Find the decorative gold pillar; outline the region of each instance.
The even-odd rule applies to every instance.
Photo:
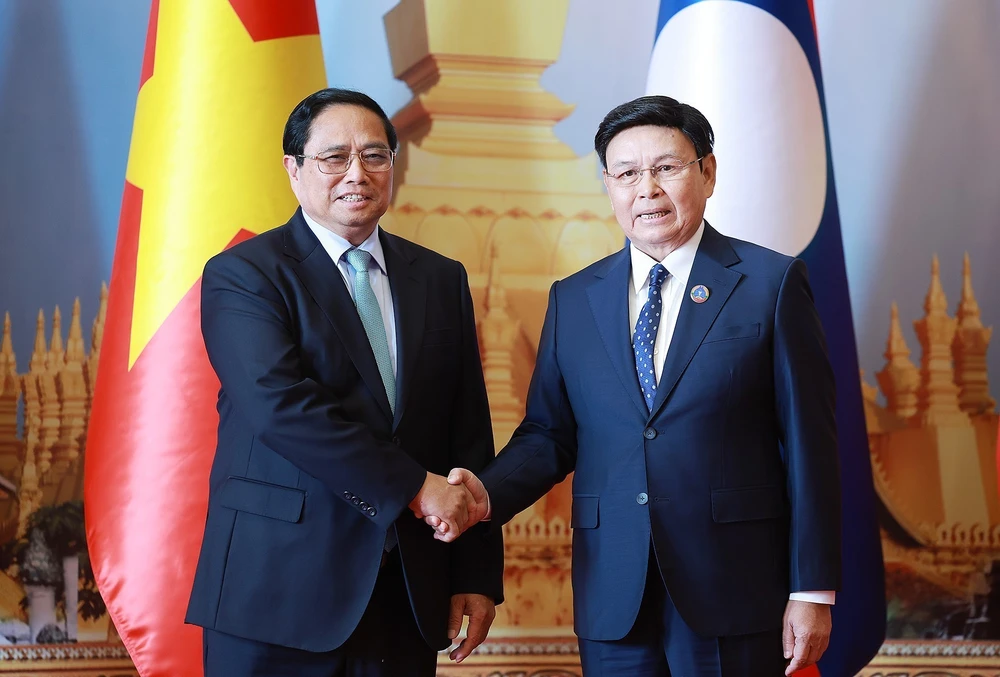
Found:
[[[988,380],[987,351],[992,333],[992,328],[985,328],[981,320],[981,312],[974,294],[971,279],[971,268],[968,252],[963,260],[963,287],[957,315],[958,325],[952,347],[955,369],[955,382],[959,389],[959,406],[966,414],[975,415],[993,412],[997,402],[990,397]]]
[[[58,402],[54,379],[47,371],[47,355],[48,351],[45,340],[45,328],[44,311],[40,309],[37,320],[34,349],[30,360],[28,373],[24,376],[25,416],[25,435],[26,445],[30,441],[37,475],[40,480],[51,466],[51,448],[58,436]]]
[[[508,287],[545,291],[552,280],[556,246],[572,222],[594,215],[605,221],[597,225],[597,239],[569,265],[584,265],[621,246],[610,227],[613,223],[593,153],[580,158],[556,137],[552,128],[573,109],[542,88],[538,78],[559,55],[569,0],[493,0],[487,3],[458,0],[403,0],[384,17],[395,74],[414,91],[414,99],[393,118],[402,140],[396,172],[396,198],[386,221],[389,228],[463,262],[480,288],[494,245],[503,264]]]
[[[918,393],[918,415],[920,426],[936,425],[941,426],[966,426],[970,424],[968,417],[958,406],[958,388],[955,384],[951,358],[951,348],[956,330],[956,320],[947,314],[947,299],[941,285],[939,260],[935,253],[932,262],[932,276],[929,290],[924,302],[925,316],[913,324],[923,348],[921,370],[922,381]]]
[[[513,356],[515,343],[520,336],[521,325],[519,321],[508,314],[505,290],[501,284],[498,258],[495,249],[489,268],[485,305],[485,316],[479,323],[479,334],[485,380],[489,398],[495,444],[499,446],[508,440],[523,417],[524,411],[522,400],[515,394],[513,370],[514,365]]]
[[[573,109],[541,86],[540,75],[559,57],[569,0],[491,0],[485,3],[462,0],[403,0],[384,17],[395,75],[409,85],[415,97],[393,118],[402,142],[394,173],[396,191],[393,205],[382,220],[383,227],[462,262],[468,270],[477,308],[497,444],[502,446],[520,418],[547,301],[547,292],[553,281],[621,248],[622,236],[610,208],[594,153],[579,157],[555,135],[553,127]],[[569,485],[565,483],[513,520],[504,530],[507,547],[506,589],[509,603],[501,606],[491,637],[571,636],[572,617],[569,576]]]
[[[977,449],[976,432],[968,415],[959,408],[958,387],[955,383],[951,351],[958,322],[947,314],[947,300],[940,281],[940,265],[936,255],[932,259],[931,284],[924,304],[925,316],[913,324],[923,347],[921,370],[921,385],[918,391],[918,411],[911,424],[924,429],[924,435],[936,458],[941,484],[941,494],[944,516],[941,527],[946,530],[958,525],[988,524],[990,520],[989,500],[984,485],[970,484],[967,478],[981,476],[981,459]]]
[[[9,478],[13,477],[13,472],[19,467],[17,431],[17,408],[20,388],[16,370],[16,357],[12,348],[11,325],[9,313],[5,313],[2,336],[0,340],[0,473]]]
[[[917,412],[917,390],[920,384],[920,374],[916,366],[909,358],[910,352],[902,333],[897,305],[894,301],[891,307],[891,322],[887,346],[884,356],[887,361],[884,369],[876,374],[877,379],[887,401],[887,409],[901,418],[907,419]]]
[[[38,375],[30,372],[23,377],[24,417],[24,458],[18,490],[18,538],[27,532],[27,522],[31,514],[41,505],[42,497],[40,486],[41,471],[37,459],[40,447],[41,413],[41,403],[39,395]],[[40,321],[44,321],[40,313]]]
[[[60,440],[54,462],[55,481],[60,481],[68,469],[80,456],[85,428],[86,404],[87,395],[83,371],[85,357],[80,316],[80,302],[78,297],[74,303],[64,362],[56,377],[58,390],[62,404],[60,432]]]

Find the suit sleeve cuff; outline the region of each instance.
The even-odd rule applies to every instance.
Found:
[[[789,595],[789,601],[802,601],[820,604],[835,605],[836,591],[804,591],[802,592],[794,592]]]

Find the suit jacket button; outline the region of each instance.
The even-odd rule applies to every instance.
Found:
[[[641,505],[647,504],[648,498],[647,494],[643,492],[638,494],[636,498],[637,503]]]
[[[657,431],[652,428],[646,428],[643,433],[644,439],[650,440],[654,439],[657,435]]]
[[[343,494],[346,499],[349,500],[353,497],[351,493],[352,492],[346,491],[345,490]]]
[[[367,512],[368,507],[369,507],[367,503],[365,502],[361,502],[359,507],[362,511],[366,511]]]
[[[395,435],[392,439],[392,443],[396,445],[397,446],[401,446],[401,441],[399,437]]]
[[[357,506],[360,505],[361,501],[357,496],[354,496],[352,499],[352,503]]]
[[[376,516],[377,512],[377,510],[373,507],[369,507],[367,511],[367,514],[372,517]]]

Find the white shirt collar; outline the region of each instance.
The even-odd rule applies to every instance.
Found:
[[[306,223],[319,240],[321,244],[336,264],[339,264],[345,252],[354,247],[350,242],[316,222],[303,210],[302,215]],[[383,274],[387,274],[384,252],[379,235],[381,226],[377,226],[366,240],[357,247],[371,254],[378,265]]]
[[[704,232],[705,224],[704,219],[695,234],[686,242],[671,252],[661,262],[671,276],[686,284],[688,278]],[[630,241],[630,251],[633,289],[637,294],[648,282],[650,269],[658,262],[648,255],[638,249]]]

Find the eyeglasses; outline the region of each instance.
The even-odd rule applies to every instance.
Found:
[[[687,163],[675,164],[664,164],[646,168],[636,168],[628,169],[616,174],[612,174],[606,171],[604,173],[613,184],[619,187],[629,187],[637,185],[640,181],[643,173],[648,171],[657,183],[681,178],[687,168],[692,165],[703,160],[705,155]]]
[[[359,159],[364,170],[368,172],[385,172],[391,169],[394,161],[395,153],[387,149],[376,148],[362,151],[358,153],[334,152],[311,155],[297,155],[298,158],[315,160],[320,172],[326,174],[343,174],[348,171],[355,156]]]

